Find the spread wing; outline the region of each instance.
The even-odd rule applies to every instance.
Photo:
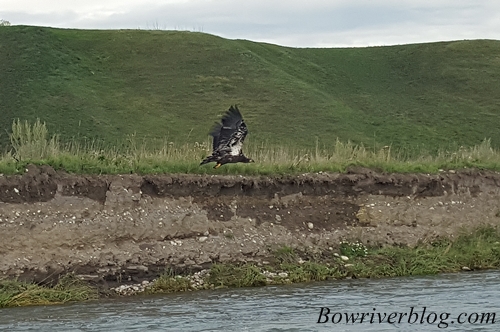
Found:
[[[248,132],[247,127],[237,106],[231,106],[222,119],[222,123],[217,123],[212,130],[210,134],[213,138],[213,152],[223,153],[224,154],[228,153],[235,156],[240,154],[244,140]]]

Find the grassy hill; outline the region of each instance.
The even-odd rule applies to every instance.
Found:
[[[410,151],[422,147],[431,150],[446,147],[478,144],[485,138],[491,138],[492,147],[500,147],[500,41],[485,40],[445,42],[382,47],[317,49],[309,48],[291,48],[242,40],[230,40],[203,33],[172,31],[117,30],[109,31],[74,30],[19,26],[0,27],[0,142],[6,145],[12,121],[17,118],[32,121],[38,118],[46,122],[51,133],[60,133],[63,140],[73,137],[95,139],[114,144],[135,132],[137,137],[164,138],[179,143],[206,141],[209,128],[231,104],[238,104],[250,130],[248,141],[302,147],[314,147],[317,141],[326,146],[332,145],[337,138],[376,147],[388,145]]]

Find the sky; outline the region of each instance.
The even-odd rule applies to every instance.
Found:
[[[14,25],[27,25],[85,29],[104,29],[185,30],[203,32],[231,39],[244,39],[294,47],[357,47],[405,44],[471,39],[491,39],[500,40],[500,0],[494,0],[324,0],[167,0],[18,0],[0,0],[0,18]]]

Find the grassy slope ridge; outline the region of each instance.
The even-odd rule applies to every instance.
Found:
[[[317,140],[326,146],[334,144],[336,138],[378,147],[386,145],[410,150],[423,147],[430,150],[455,145],[474,145],[489,137],[493,147],[500,147],[499,109],[500,42],[486,40],[446,42],[383,47],[314,49],[292,48],[240,40],[229,40],[202,33],[171,31],[116,30],[110,31],[73,30],[18,26],[0,27],[0,74],[1,126],[0,141],[5,144],[14,118],[32,121],[38,118],[46,122],[51,132],[61,134],[63,139],[73,137],[99,139],[115,144],[129,134],[137,133],[137,137],[162,138],[181,143],[206,141],[209,128],[231,104],[239,104],[250,129],[249,140],[313,148]]]

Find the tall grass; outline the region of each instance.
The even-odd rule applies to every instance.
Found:
[[[96,141],[80,141],[75,139],[67,142],[61,142],[58,135],[49,134],[45,123],[38,120],[32,124],[15,120],[12,125],[12,131],[9,135],[12,147],[0,155],[0,173],[12,174],[21,171],[27,163],[50,165],[57,169],[63,169],[69,172],[99,174],[137,173],[141,174],[162,173],[235,174],[285,174],[326,171],[343,172],[350,166],[363,166],[389,172],[417,172],[434,173],[442,169],[454,169],[467,167],[500,170],[500,151],[491,147],[490,140],[486,139],[479,145],[470,147],[460,147],[455,150],[441,150],[433,154],[423,150],[410,154],[404,151],[397,151],[388,146],[376,149],[337,140],[333,146],[322,146],[317,142],[314,149],[302,149],[291,146],[275,146],[268,143],[250,142],[245,145],[245,154],[253,158],[257,163],[227,165],[215,171],[209,164],[200,168],[199,163],[206,155],[211,154],[211,143],[209,139],[204,142],[193,142],[179,145],[167,140],[141,140],[134,135],[128,135],[125,140],[114,145],[109,145]]]
[[[37,119],[34,124],[31,124],[27,121],[22,122],[18,119],[13,121],[11,134],[9,135],[11,144],[14,151],[14,157],[18,160],[21,158],[29,160],[43,159],[58,154],[61,147],[58,137],[55,135],[49,138],[49,133],[46,127],[46,124]]]

